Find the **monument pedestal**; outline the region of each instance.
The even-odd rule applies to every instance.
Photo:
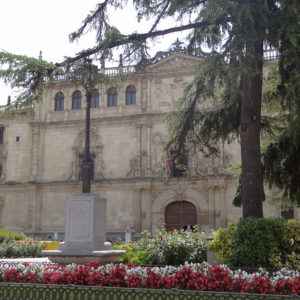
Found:
[[[65,241],[59,250],[42,251],[43,256],[47,256],[52,262],[68,264],[71,263],[86,263],[90,261],[107,262],[116,261],[118,257],[125,252],[122,250],[110,250],[104,245],[105,241],[106,226],[106,199],[100,198],[97,194],[91,193],[86,194],[70,195],[65,204]]]

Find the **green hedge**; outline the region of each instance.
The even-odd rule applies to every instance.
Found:
[[[259,267],[274,268],[279,267],[284,258],[285,249],[287,245],[285,245],[286,226],[286,221],[279,219],[242,219],[239,223],[233,235],[231,265],[238,267],[242,267],[255,268]]]
[[[214,292],[197,292],[193,291],[171,290],[132,289],[126,288],[110,288],[88,287],[77,286],[49,285],[13,284],[8,284],[0,283],[0,300],[92,300],[118,300],[122,299],[131,300],[146,300],[150,299],[155,300],[235,300],[283,300],[300,299],[300,297],[296,296],[263,295],[251,294],[222,293]]]
[[[251,268],[255,268],[262,267],[270,269],[275,269],[285,267],[300,269],[300,222],[296,220],[291,220],[287,221],[282,219],[269,218],[257,219],[243,219],[236,225],[231,225],[225,229],[221,228],[214,233],[212,242],[210,243],[209,247],[221,262],[227,263],[234,267]]]

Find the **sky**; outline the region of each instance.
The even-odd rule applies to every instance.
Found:
[[[78,42],[70,43],[68,39],[68,35],[79,27],[82,21],[90,11],[94,9],[99,0],[1,0],[0,9],[0,49],[17,54],[38,57],[41,50],[44,58],[49,61],[56,62],[62,61],[64,56],[71,56],[82,49],[93,45],[94,37],[91,33]],[[136,15],[133,7],[128,4],[124,9],[116,11],[115,10],[110,13],[111,19],[111,23],[121,29],[123,33],[129,33],[135,31],[143,32],[150,28],[151,22],[145,22],[141,24],[136,22]],[[14,92],[7,86],[0,82],[0,105],[6,104],[8,95],[14,96]],[[177,37],[173,35],[157,41],[155,48],[160,49],[166,48]],[[170,25],[170,20],[167,20],[162,26],[166,26]]]

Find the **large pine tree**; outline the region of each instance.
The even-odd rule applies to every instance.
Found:
[[[241,194],[243,210],[243,217],[263,217],[262,201],[264,197],[263,188],[263,173],[260,142],[262,119],[261,114],[264,59],[264,47],[272,47],[282,53],[279,60],[281,68],[282,82],[285,91],[281,96],[288,99],[292,107],[297,101],[299,90],[294,86],[298,84],[294,74],[292,79],[287,75],[290,69],[295,69],[293,59],[299,56],[299,18],[300,14],[298,0],[132,0],[137,12],[137,19],[152,18],[154,23],[147,32],[141,33],[124,34],[109,23],[109,11],[112,7],[117,8],[126,5],[127,0],[105,0],[97,5],[96,9],[85,18],[81,27],[70,35],[71,41],[77,40],[91,28],[96,30],[96,43],[94,47],[86,49],[60,63],[53,65],[5,53],[0,53],[0,61],[5,68],[8,64],[10,68],[0,72],[0,76],[16,86],[22,86],[30,90],[29,95],[32,99],[41,85],[43,78],[56,72],[71,70],[73,64],[85,58],[95,55],[99,58],[108,59],[115,49],[123,52],[124,61],[132,59],[142,64],[147,60],[147,40],[177,32],[186,32],[187,47],[190,52],[201,51],[203,55],[203,62],[196,75],[194,81],[186,91],[185,97],[181,100],[178,112],[173,117],[173,130],[172,141],[175,145],[178,153],[184,150],[187,137],[208,151],[214,151],[220,139],[224,141],[239,137],[241,145],[242,168],[241,183]],[[201,104],[214,99],[215,109],[205,112],[201,111]],[[175,26],[165,29],[160,28],[162,20],[169,17],[173,18]],[[269,163],[268,178],[272,178],[273,170]],[[295,93],[288,92],[292,88]]]

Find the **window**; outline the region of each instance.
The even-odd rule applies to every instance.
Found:
[[[110,88],[107,92],[107,105],[108,107],[117,106],[117,97],[118,99],[117,89],[112,87],[113,88]]]
[[[62,92],[58,92],[55,96],[55,111],[64,111],[64,94]]]
[[[98,90],[93,90],[91,94],[91,108],[98,108],[100,103],[100,96]]]
[[[0,144],[3,144],[4,142],[4,127],[2,126],[0,126]]]
[[[81,100],[82,96],[80,91],[75,91],[72,96],[72,110],[80,110],[81,108]]]
[[[126,105],[132,105],[136,104],[136,88],[132,85],[131,85],[127,87],[126,92]]]

